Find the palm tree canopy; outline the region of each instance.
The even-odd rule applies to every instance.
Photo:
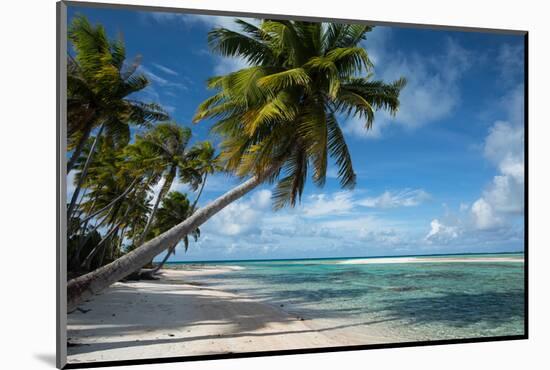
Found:
[[[162,204],[157,213],[153,230],[154,235],[159,235],[180,223],[186,219],[191,215],[192,211],[190,202],[186,195],[177,191],[172,191],[166,195],[162,202]],[[200,229],[196,228],[191,234],[195,241],[197,241],[200,235]],[[181,239],[184,241],[185,251],[188,249],[188,236],[186,235]]]
[[[313,182],[321,187],[325,182],[329,156],[333,159],[338,168],[338,175],[342,188],[354,188],[356,179],[350,154],[337,118],[353,116],[364,120],[366,129],[372,128],[375,110],[384,109],[395,115],[399,106],[399,93],[405,85],[404,79],[389,83],[372,79],[372,65],[367,52],[360,44],[372,27],[367,25],[327,24],[297,21],[265,20],[258,26],[237,19],[241,32],[218,27],[209,33],[209,42],[212,49],[223,56],[244,58],[250,66],[228,75],[212,77],[207,86],[217,92],[200,105],[194,118],[195,122],[210,118],[218,119],[211,129],[222,137],[222,152],[220,157],[226,169],[242,177],[269,173],[268,180],[278,182],[273,195],[274,209],[289,205],[294,206],[300,198],[311,167]]]
[[[192,189],[197,189],[202,180],[202,170],[199,165],[200,160],[202,156],[213,155],[213,149],[209,143],[198,143],[191,147],[189,145],[192,134],[190,129],[179,125],[173,122],[164,122],[158,124],[152,129],[145,133],[145,135],[137,136],[135,144],[128,147],[134,146],[138,149],[130,149],[139,151],[141,154],[146,153],[150,156],[141,159],[143,164],[147,164],[147,168],[156,168],[160,174],[173,168],[175,176],[176,170],[180,180],[183,183],[189,184]]]
[[[148,86],[149,82],[144,74],[138,73],[139,57],[129,64],[126,61],[126,54],[124,44],[121,39],[109,40],[102,25],[92,26],[84,16],[76,16],[69,27],[68,37],[72,44],[75,52],[75,57],[68,55],[68,126],[69,150],[80,140],[83,133],[101,123],[106,123],[106,134],[111,137],[116,143],[127,144],[130,136],[128,124],[148,125],[156,121],[168,119],[168,116],[157,103],[145,103],[131,98],[131,95],[142,90]]]

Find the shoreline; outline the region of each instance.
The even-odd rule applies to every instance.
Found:
[[[78,310],[68,314],[68,362],[73,363],[200,355],[308,348],[329,347],[379,343],[398,342],[404,339],[387,336],[381,323],[353,323],[331,320],[300,317],[257,298],[207,286],[208,275],[233,272],[231,266],[214,268],[181,270],[163,269],[159,280],[116,283],[101,294],[80,306]]]

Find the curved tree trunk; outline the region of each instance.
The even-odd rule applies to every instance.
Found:
[[[80,258],[80,254],[83,248],[89,240],[94,232],[96,232],[110,217],[110,213],[101,220],[87,233],[84,228],[85,237],[83,241],[79,241],[77,248],[71,259],[70,265],[72,269],[77,269],[81,263]]]
[[[248,193],[262,182],[262,178],[254,176],[197,211],[193,215],[171,229],[148,241],[139,247],[118,259],[94,271],[71,280],[67,283],[67,308],[69,312],[73,310],[84,300],[100,292],[112,284],[122,279],[143,266],[183,237],[201,225],[214,215],[231,203]]]
[[[67,163],[67,173],[69,173],[73,168],[76,163],[77,159],[79,158],[83,148],[90,135],[92,129],[92,125],[86,125],[86,128],[83,134],[73,152],[70,158]]]
[[[179,242],[178,240],[172,247],[168,249],[166,254],[162,261],[162,262],[151,271],[151,275],[153,275],[157,273],[164,265],[177,246]],[[190,208],[190,213],[193,214],[197,204],[200,198],[206,183],[208,173],[205,173],[201,186],[197,195],[191,207]]]
[[[102,246],[113,233],[118,231],[119,226],[123,223],[125,218],[129,212],[130,207],[128,207],[126,211],[121,220],[117,224],[112,226],[110,230],[107,233],[100,241],[92,250],[84,260],[81,266],[87,270],[89,270],[91,265],[92,260],[96,255]],[[114,222],[117,214],[121,207],[117,207],[117,208],[110,217],[110,223]]]
[[[103,123],[100,128],[98,132],[90,149],[87,159],[80,175],[80,179],[74,192],[69,206],[67,212],[67,220],[71,220],[72,216],[80,190],[83,184],[96,147],[100,137],[106,124]]]
[[[94,212],[79,222],[82,224],[82,223],[86,223],[91,219],[101,213],[107,210],[111,207],[117,202],[128,194],[133,188],[139,179],[139,177],[136,177],[132,182],[126,189],[125,191],[114,199],[108,204],[100,209]]]
[[[178,241],[168,249],[163,259],[159,264],[159,265],[154,268],[151,272],[151,275],[153,275],[157,273],[164,265],[167,261],[168,259],[175,249],[179,241]]]
[[[192,214],[196,208],[196,207],[201,196],[207,180],[208,174],[209,173],[205,173],[204,176],[200,189],[190,209]]]
[[[165,181],[159,193],[145,227],[143,231],[140,236],[136,245],[141,245],[145,240],[152,224],[160,203],[161,201],[168,192],[176,175],[177,170],[176,166],[172,166],[169,171],[165,179]]]

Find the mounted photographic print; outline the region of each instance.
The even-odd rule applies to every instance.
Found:
[[[370,21],[366,12],[354,20],[145,7],[61,1],[58,5],[58,367],[68,368],[470,342],[527,338],[527,160],[526,141],[527,31],[476,29]]]

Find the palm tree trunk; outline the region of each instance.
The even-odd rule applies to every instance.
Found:
[[[68,311],[74,310],[84,300],[100,292],[109,286],[139,269],[150,261],[157,255],[173,245],[185,235],[190,233],[228,205],[245,195],[261,183],[263,179],[273,173],[277,168],[273,168],[265,177],[254,176],[197,211],[193,215],[171,229],[148,241],[139,247],[114,261],[89,273],[71,280],[67,284],[67,305]]]
[[[79,158],[83,148],[90,135],[92,128],[93,125],[86,125],[86,128],[82,136],[79,141],[79,142],[73,151],[73,153],[67,164],[67,173],[69,173],[73,168],[76,163],[77,159]]]
[[[145,240],[152,224],[157,211],[161,201],[169,190],[175,177],[177,169],[174,164],[170,169],[165,179],[165,181],[159,193],[145,227],[136,245],[141,245]]]
[[[176,247],[179,241],[178,241],[170,247],[167,251],[164,258],[163,258],[162,262],[151,271],[151,275],[153,275],[157,273],[164,265]]]
[[[111,207],[117,202],[128,194],[133,188],[139,179],[139,177],[136,177],[132,182],[126,189],[125,191],[114,199],[108,204],[102,208],[94,212],[82,220],[81,223],[83,223],[87,222],[94,217],[99,214],[107,210]]]
[[[121,220],[115,225],[111,227],[111,228],[107,233],[100,241],[92,250],[84,260],[81,266],[87,270],[91,269],[90,268],[92,259],[93,259],[99,250],[99,249],[113,233],[113,232],[118,231],[119,226],[123,223],[128,213],[129,213],[130,207],[128,207]],[[110,217],[109,223],[112,224],[116,221],[116,216],[120,209],[119,205]]]
[[[105,126],[104,122],[100,127],[100,128],[89,151],[88,156],[82,171],[80,177],[79,181],[72,196],[71,202],[68,208],[67,213],[67,219],[70,220],[76,204],[76,201],[78,198],[79,193],[83,184],[96,147],[103,130]]]
[[[151,275],[153,275],[157,273],[164,265],[176,247],[179,241],[173,245],[173,246],[168,249],[161,263],[157,266],[151,271]],[[205,173],[204,176],[201,186],[197,195],[190,209],[190,214],[193,214],[197,204],[199,200],[205,186],[208,174],[209,173]]]
[[[207,179],[208,173],[205,173],[204,176],[199,192],[197,195],[197,196],[190,209],[191,211],[191,213],[193,213],[200,198],[206,183]]]
[[[123,222],[124,221],[121,221],[114,226],[112,228],[101,240],[92,250],[85,259],[83,263],[82,262],[82,267],[88,269],[91,267],[91,263],[93,259],[99,251],[102,246],[106,244],[107,240],[112,236],[114,232],[117,232],[119,227]]]
[[[128,226],[128,224],[126,224],[121,228],[120,233],[120,239],[118,245],[118,250],[119,252],[123,250],[122,249],[124,242],[124,235],[126,230]],[[112,258],[114,258],[114,254],[113,252]]]
[[[80,254],[83,248],[89,240],[95,231],[96,232],[110,217],[110,213],[101,220],[99,220],[97,224],[93,226],[93,229],[86,233],[86,229],[82,229],[85,234],[85,237],[83,241],[79,241],[77,248],[71,259],[70,265],[72,269],[77,269],[81,263],[80,262]]]

